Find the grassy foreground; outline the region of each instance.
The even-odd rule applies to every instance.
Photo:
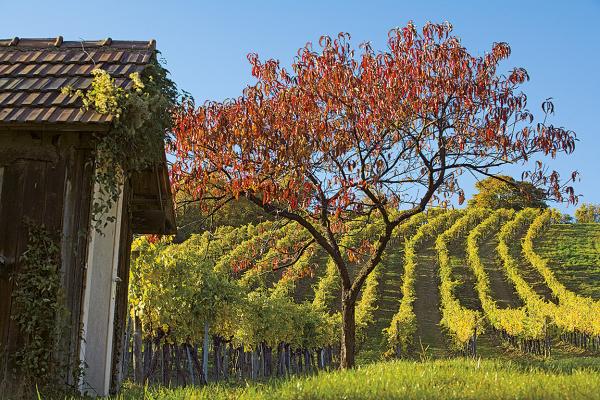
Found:
[[[525,365],[512,362],[487,360],[476,361],[455,359],[424,362],[400,361],[375,363],[352,371],[337,371],[316,376],[259,384],[250,384],[246,387],[230,387],[213,385],[203,388],[174,389],[127,387],[118,399],[164,399],[168,400],[201,399],[409,399],[600,399],[600,358],[580,359]]]

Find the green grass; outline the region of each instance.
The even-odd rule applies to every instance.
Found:
[[[397,361],[376,363],[350,371],[337,371],[314,376],[260,384],[250,384],[245,387],[230,387],[214,385],[203,388],[172,389],[160,388],[144,390],[136,387],[127,387],[119,398],[124,400],[143,398],[150,400],[219,399],[405,399],[594,399],[600,399],[600,358],[577,358],[551,361],[542,361],[523,363],[493,360],[474,361],[461,359],[441,360],[427,362]]]
[[[600,224],[555,224],[545,231],[543,236],[536,244],[536,249],[541,256],[549,260],[549,264],[562,284],[579,295],[591,296],[596,299],[600,299]]]

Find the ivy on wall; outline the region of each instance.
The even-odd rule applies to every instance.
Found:
[[[60,250],[57,242],[46,228],[28,221],[28,245],[21,258],[21,269],[14,275],[13,304],[14,310],[12,317],[19,329],[24,344],[14,353],[14,362],[22,378],[35,380],[38,384],[51,383],[52,378],[60,377],[63,371],[59,361],[54,353],[66,320],[67,312],[64,306],[60,272]]]
[[[168,76],[168,71],[154,58],[142,73],[130,73],[131,85],[127,89],[116,86],[115,81],[106,70],[98,69],[92,70],[93,80],[90,88],[86,90],[74,90],[69,87],[63,88],[62,92],[80,98],[83,103],[83,110],[91,110],[112,117],[112,124],[108,132],[95,135],[96,146],[93,154],[96,164],[95,182],[98,186],[100,195],[92,205],[92,218],[95,228],[99,229],[115,219],[107,214],[121,194],[121,186],[127,174],[145,169],[162,160],[165,142],[169,142],[169,135],[172,125],[171,111],[176,104],[178,94],[176,86]]]

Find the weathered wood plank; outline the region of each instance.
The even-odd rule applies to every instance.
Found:
[[[17,275],[22,266],[21,256],[28,246],[28,230],[25,221],[36,224],[45,224],[44,196],[46,187],[46,168],[47,164],[45,161],[27,160],[23,160],[23,172],[19,177],[19,183],[23,190],[22,196],[19,200],[22,205],[20,219],[14,221],[13,227],[18,230],[17,243],[17,249],[15,254],[16,260],[14,273]],[[15,322],[11,319],[9,325],[9,335],[7,341],[10,352],[23,346],[26,338],[19,331],[18,327]],[[10,314],[14,315],[17,311],[14,306],[14,301],[11,305]]]
[[[26,188],[24,186],[26,162],[17,162],[6,166],[4,173],[2,208],[0,219],[0,254],[6,259],[6,265],[3,272],[0,276],[0,326],[1,334],[0,338],[2,350],[8,353],[12,350],[11,346],[13,335],[11,318],[13,281],[11,276],[19,268],[17,264],[20,246],[19,241],[23,227],[22,222],[23,204],[22,200]]]
[[[68,321],[71,330],[65,339],[64,348],[68,350],[69,364],[72,368],[77,367],[79,363],[81,324],[81,309],[83,296],[87,256],[93,169],[90,157],[90,151],[85,149],[71,148],[66,159],[66,173],[64,179],[64,201],[62,221],[63,226],[61,251],[62,257],[63,278],[66,306],[69,312]]]

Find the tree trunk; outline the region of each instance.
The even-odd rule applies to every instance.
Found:
[[[353,368],[355,364],[355,333],[356,329],[355,318],[355,301],[345,289],[342,294],[342,330],[340,359],[340,368],[343,369]]]

